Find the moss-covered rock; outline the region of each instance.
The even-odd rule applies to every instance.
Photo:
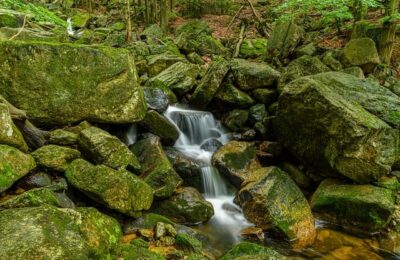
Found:
[[[342,70],[341,72],[349,74],[354,76],[360,79],[365,79],[365,76],[363,70],[359,67],[355,66],[353,67],[349,67]]]
[[[211,103],[217,103],[224,107],[226,106],[231,107],[246,108],[254,104],[255,101],[254,101],[252,97],[245,92],[237,88],[231,84],[227,83],[223,84],[213,98],[217,101]]]
[[[62,203],[50,188],[37,188],[25,192],[21,194],[6,200],[0,203],[0,209],[20,208],[27,207],[35,207],[45,205],[50,205],[58,207],[63,207]]]
[[[19,16],[20,14],[16,12],[12,12],[11,10],[3,9],[1,10],[0,11],[0,27],[18,28],[21,24],[21,21]]]
[[[343,69],[343,65],[341,63],[337,58],[334,52],[332,51],[328,51],[324,53],[322,60],[323,63],[331,69],[335,71],[339,71]]]
[[[17,127],[16,127],[11,118],[7,104],[3,103],[2,104],[0,100],[0,144],[3,144],[15,147],[21,150],[22,151],[26,152],[28,151],[28,147],[21,133]]]
[[[380,59],[378,53],[375,42],[370,38],[356,38],[358,39],[353,39],[349,41],[346,45],[343,50],[343,62],[349,66],[359,66],[363,68],[364,72],[368,73],[372,72],[375,67],[380,63]]]
[[[302,248],[313,244],[316,234],[314,223],[314,219],[307,201],[303,194],[287,173],[276,167],[260,168],[252,172],[248,178],[244,182],[241,189],[238,194],[238,200],[247,219],[263,229],[273,228],[284,234],[291,242],[295,248]]]
[[[256,89],[251,92],[253,97],[258,101],[268,106],[277,101],[279,94],[275,89],[259,88],[261,89]]]
[[[153,189],[138,177],[128,171],[122,170],[117,171],[103,165],[95,166],[81,159],[77,159],[70,164],[65,174],[68,182],[73,186],[84,193],[92,199],[104,205],[109,208],[114,209],[124,214],[131,216],[136,216],[138,212],[149,209],[153,201]]]
[[[256,153],[255,147],[250,143],[245,142],[231,141],[218,150],[212,157],[212,163],[220,172],[226,176],[229,181],[237,187],[240,188],[241,184],[250,175],[251,171],[261,168],[261,166],[257,158]]]
[[[0,212],[0,222],[2,227],[0,230],[0,239],[1,243],[0,254],[0,258],[5,259],[48,259],[55,258],[76,260],[74,259],[109,259],[111,254],[121,235],[121,231],[117,222],[111,218],[102,214],[94,209],[81,209],[77,210],[67,209],[58,209],[54,207],[47,206],[45,207],[36,207],[12,209],[5,210]]]
[[[329,72],[299,79],[286,86],[279,99],[278,111],[274,123],[275,133],[281,142],[289,150],[301,161],[319,174],[335,176],[339,173],[355,181],[364,183],[373,181],[388,173],[398,157],[399,153],[399,131],[389,125],[398,126],[400,118],[400,98],[384,88],[359,79],[348,74],[333,72]]]
[[[195,189],[191,187],[184,187],[176,190],[176,193],[169,198],[169,199],[157,202],[152,208],[153,212],[166,216],[178,223],[191,224],[195,224],[202,223],[207,221],[213,216],[214,212],[212,204],[204,199],[204,197]]]
[[[165,260],[166,258],[161,255],[151,251],[145,247],[138,246],[138,245],[132,243],[130,244],[119,244],[116,249],[115,251],[115,255],[116,259],[127,260],[134,259],[155,260]]]
[[[196,83],[196,79],[200,72],[198,66],[185,62],[179,61],[169,67],[154,77],[149,79],[146,83],[146,86],[149,87],[155,86],[162,89],[166,88],[172,90],[175,94],[180,95],[184,94],[192,90]]]
[[[138,158],[142,166],[140,177],[154,189],[156,198],[165,198],[170,197],[178,186],[182,184],[182,180],[173,168],[163,149],[159,138],[155,136],[150,136],[134,144],[131,148]]]
[[[151,76],[155,76],[157,75],[174,64],[178,62],[187,62],[185,58],[182,56],[167,52],[161,54],[149,56],[147,59],[148,61],[147,67],[149,75]]]
[[[308,43],[308,44],[301,46],[295,49],[294,54],[297,58],[301,57],[305,55],[313,56],[317,50],[314,44],[315,43]]]
[[[87,119],[98,122],[109,123],[131,123],[139,121],[144,118],[146,109],[143,92],[137,83],[136,69],[133,60],[128,51],[121,49],[114,49],[106,47],[93,47],[81,45],[52,43],[12,41],[0,42],[0,94],[15,106],[26,111],[30,120],[35,123],[50,125],[65,125]]]
[[[61,129],[55,129],[57,130],[50,131],[49,142],[50,144],[59,145],[74,145],[76,144],[78,139],[78,135],[69,131],[68,131]]]
[[[153,110],[149,110],[146,115],[143,121],[140,122],[140,125],[144,127],[148,131],[157,136],[160,137],[163,142],[170,145],[173,145],[179,137],[179,131],[175,125],[171,122],[164,116]]]
[[[31,154],[35,160],[37,165],[46,169],[62,172],[66,170],[69,163],[76,159],[81,157],[81,153],[77,150],[65,147],[54,145],[47,145],[38,149]]]
[[[147,105],[148,108],[156,111],[160,113],[164,113],[167,110],[169,103],[168,97],[166,93],[162,90],[158,88],[144,87],[146,88],[143,88]]]
[[[17,149],[6,145],[0,145],[0,192],[4,191],[11,187],[15,182],[26,175],[37,166],[32,156],[23,153]]]
[[[87,26],[91,17],[90,13],[78,12],[71,17],[72,25],[74,27],[78,28],[82,28]]]
[[[268,259],[275,259],[279,260],[283,259],[287,259],[286,257],[280,254],[272,249],[256,244],[247,242],[241,242],[236,245],[227,252],[222,256],[221,260],[228,260],[251,259],[257,260]]]
[[[136,171],[140,170],[140,165],[138,160],[125,144],[116,137],[111,135],[107,132],[99,128],[95,127],[91,127],[84,130],[80,133],[78,141],[79,147],[83,154],[96,164],[103,164],[115,169],[121,169],[119,168],[129,169],[134,168],[131,170]]]
[[[201,254],[202,250],[202,244],[200,241],[193,237],[187,234],[178,234],[175,239],[176,239],[176,244],[178,248],[186,252]]]
[[[311,202],[311,206],[314,212],[316,212],[324,219],[350,229],[359,229],[367,232],[371,232],[383,230],[388,225],[394,210],[395,196],[391,190],[370,185],[354,185],[342,183],[339,181],[329,179],[322,182],[312,197]]]
[[[246,59],[251,58],[255,58],[264,55],[267,51],[267,40],[263,38],[257,38],[255,39],[245,39],[242,44],[240,48],[239,55],[239,57]]]
[[[270,87],[274,87],[280,77],[280,73],[272,68],[267,63],[255,62],[242,59],[235,59],[231,65],[233,75],[237,84],[239,88],[245,91],[252,90],[258,88]]]
[[[218,91],[220,87],[222,82],[229,70],[229,62],[223,59],[218,59],[220,60],[213,61],[195,91],[191,98],[190,103],[195,107],[200,109],[207,107],[215,95]]]
[[[224,120],[224,124],[229,130],[238,132],[242,130],[247,121],[249,116],[249,112],[247,110],[239,109],[235,109],[231,111]]]

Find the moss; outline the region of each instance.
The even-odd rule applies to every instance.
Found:
[[[170,145],[173,145],[179,137],[179,132],[176,126],[172,123],[165,117],[157,112],[152,110],[149,110],[146,115],[146,116],[143,121],[140,122],[141,127],[142,126],[150,132],[160,137],[163,142]]]
[[[242,242],[238,244],[237,244],[224,255],[222,256],[221,260],[231,260],[244,258],[245,259],[285,259],[287,258],[272,249],[259,245],[252,243],[246,242]]]
[[[115,251],[115,255],[117,259],[136,259],[157,260],[164,260],[166,259],[162,256],[147,249],[140,246],[135,245],[131,244],[119,244]]]
[[[242,45],[241,46],[239,54],[241,58],[253,58],[258,57],[265,54],[267,51],[267,40],[263,38],[258,38],[256,39],[248,39],[244,40]]]
[[[13,208],[34,207],[44,205],[52,205],[57,207],[61,207],[61,204],[51,189],[47,188],[36,188],[38,189],[33,189],[11,198],[1,203],[0,204],[0,208],[7,209]]]
[[[15,125],[12,120],[7,104],[0,101],[0,143],[3,144],[12,146],[17,148],[21,150],[22,151],[26,152],[28,151],[28,147],[21,133],[17,127]]]
[[[40,148],[35,151],[31,154],[34,158],[38,166],[51,170],[63,172],[65,171],[69,163],[76,159],[81,157],[81,153],[77,150],[65,147],[53,145],[48,145]]]
[[[176,239],[176,244],[178,248],[187,252],[197,253],[201,254],[202,248],[202,244],[200,241],[193,237],[187,234],[178,234],[175,239]]]
[[[224,105],[228,105],[241,108],[246,108],[254,104],[255,101],[245,92],[238,89],[231,84],[227,83],[222,85],[216,94],[214,98],[214,99],[222,102],[224,107]]]

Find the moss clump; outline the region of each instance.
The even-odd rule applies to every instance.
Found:
[[[278,260],[285,259],[287,258],[272,249],[258,245],[253,243],[246,242],[242,242],[238,244],[237,244],[224,255],[222,256],[221,260],[250,259],[276,259]]]
[[[248,39],[244,40],[242,45],[241,46],[239,54],[241,58],[255,58],[265,54],[267,51],[267,40],[263,38],[259,38],[255,39]]]
[[[47,169],[56,171],[63,172],[67,169],[68,164],[74,160],[81,157],[81,153],[77,150],[65,147],[54,145],[48,145],[40,148],[33,152],[32,155],[36,161],[37,165]]]

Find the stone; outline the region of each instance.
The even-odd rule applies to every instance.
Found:
[[[131,243],[132,244],[120,244],[117,246],[116,253],[115,252],[116,259],[137,259],[156,260],[165,260],[166,258],[161,255],[151,251],[147,248],[136,245]]]
[[[314,212],[318,213],[321,218],[332,222],[348,229],[359,229],[363,232],[373,232],[383,230],[388,225],[394,210],[395,197],[393,191],[387,189],[369,185],[354,185],[342,183],[339,181],[328,179],[322,182],[312,197],[310,204]]]
[[[274,89],[260,88],[261,89],[256,89],[251,92],[251,93],[255,100],[264,104],[268,106],[278,100],[279,93],[275,90]]]
[[[62,172],[66,170],[69,163],[76,159],[81,158],[81,153],[77,150],[65,147],[54,145],[47,145],[38,149],[31,154],[35,160],[37,165],[46,169],[51,170]]]
[[[155,197],[159,199],[170,197],[176,188],[182,184],[182,180],[173,168],[163,149],[159,138],[155,136],[150,136],[135,143],[131,148],[131,149],[138,158],[142,166],[141,173],[141,178],[153,188],[155,192]]]
[[[61,129],[55,129],[57,130],[50,131],[49,143],[51,144],[58,145],[76,145],[78,140],[78,135],[69,131],[68,131]]]
[[[352,75],[360,79],[365,79],[365,76],[363,71],[360,67],[354,66],[355,67],[351,67],[343,69],[342,72],[345,73]]]
[[[151,133],[161,138],[162,142],[167,144],[172,145],[176,142],[180,134],[178,128],[168,119],[164,116],[153,110],[149,110],[146,115],[143,121],[139,122],[141,126]]]
[[[186,252],[196,253],[201,254],[202,252],[202,244],[200,241],[193,237],[189,235],[185,234],[178,234],[176,237],[176,244],[178,248],[185,251]]]
[[[255,148],[252,143],[235,141],[230,141],[225,145],[218,150],[212,157],[212,164],[234,185],[239,189],[241,185],[254,170],[261,168],[261,165],[257,158]]]
[[[272,228],[285,235],[291,243],[294,248],[303,248],[313,244],[316,234],[313,215],[306,199],[301,191],[287,173],[276,167],[270,167],[266,168],[261,168],[252,172],[249,177],[245,180],[237,196],[239,202],[247,219],[259,227],[266,229]]]
[[[147,104],[148,109],[151,109],[156,111],[160,113],[164,113],[167,109],[169,105],[169,102],[168,97],[165,93],[165,92],[158,88],[145,87],[144,89],[143,87],[146,102]]]
[[[280,77],[280,73],[271,67],[266,63],[250,61],[242,59],[235,59],[232,63],[231,67],[232,71],[235,81],[240,89],[247,91],[259,88],[274,87],[278,81]]]
[[[133,174],[125,170],[115,170],[106,166],[102,165],[95,166],[86,161],[81,159],[77,159],[70,164],[65,174],[67,181],[73,186],[95,201],[104,205],[109,208],[130,216],[137,216],[140,211],[149,209],[153,201],[153,189],[142,180]]]
[[[140,165],[138,160],[125,144],[116,137],[111,135],[107,132],[99,128],[95,127],[90,127],[80,132],[78,140],[79,148],[83,154],[93,162],[97,164],[103,164],[115,169],[120,169],[122,168],[131,170],[136,171],[140,170]]]
[[[200,149],[213,153],[223,146],[223,145],[218,139],[214,138],[211,138],[206,140],[201,144]]]
[[[21,194],[10,198],[0,203],[0,208],[3,209],[17,208],[32,207],[36,207],[44,205],[49,205],[57,207],[63,207],[62,202],[58,200],[58,199],[54,192],[49,188],[35,188],[37,189],[32,189]]]
[[[343,66],[338,59],[337,59],[332,51],[328,51],[323,55],[322,62],[331,69],[335,71],[341,71],[343,68]]]
[[[365,73],[371,73],[376,66],[380,63],[380,59],[378,53],[375,42],[370,38],[356,38],[358,39],[353,39],[349,41],[346,45],[343,50],[343,63],[347,64],[350,66],[360,66]]]
[[[82,28],[87,26],[91,17],[91,16],[89,13],[79,12],[77,13],[71,17],[72,22],[72,26],[76,28]]]
[[[11,187],[14,183],[26,175],[31,171],[36,168],[36,163],[32,156],[24,153],[13,147],[5,145],[0,145],[0,193],[6,190]]]
[[[190,100],[190,104],[195,107],[201,109],[206,108],[220,88],[222,82],[227,74],[229,70],[229,62],[223,59],[218,59],[220,60],[213,61],[208,69],[206,73],[195,90]]]
[[[4,210],[0,212],[0,222],[2,227],[0,230],[0,239],[1,245],[0,254],[0,258],[5,259],[50,259],[56,257],[63,259],[89,259],[93,257],[99,259],[106,259],[111,258],[111,255],[121,236],[121,230],[117,221],[99,212],[93,208],[81,208],[76,210],[70,209],[60,209],[48,206],[34,207],[10,209]]]
[[[299,58],[305,55],[312,56],[314,55],[317,50],[314,44],[315,43],[308,43],[308,44],[301,46],[295,49],[294,53],[297,58]]]
[[[195,189],[191,187],[184,187],[177,189],[175,193],[169,198],[167,200],[159,201],[153,205],[152,212],[163,215],[168,217],[177,223],[188,224],[197,224],[205,222],[209,220],[214,214],[214,210],[212,204],[204,199],[204,197]]]
[[[249,109],[249,118],[250,122],[254,124],[257,122],[263,122],[264,118],[267,116],[265,104],[256,104]]]
[[[19,28],[21,24],[21,22],[19,16],[20,14],[16,12],[15,13],[8,9],[2,9],[0,12],[0,27]]]
[[[224,120],[224,124],[229,130],[238,132],[242,130],[247,122],[249,116],[249,112],[247,110],[235,109],[231,111]]]
[[[240,236],[246,240],[264,241],[265,237],[264,235],[264,231],[260,228],[256,227],[249,227],[242,230],[241,229]]]
[[[46,173],[42,172],[37,172],[39,173],[30,174],[26,176],[19,181],[17,185],[22,188],[26,190],[48,186],[52,184],[52,180],[50,175]]]
[[[4,41],[0,43],[0,94],[15,106],[27,112],[27,116],[34,124],[50,126],[55,125],[66,125],[87,119],[94,122],[117,124],[138,122],[144,118],[146,109],[143,92],[137,81],[133,59],[126,50],[99,46],[95,47],[82,45],[38,42]]]
[[[213,101],[212,103],[217,103],[222,105],[220,106],[226,107],[227,105],[230,107],[247,108],[254,104],[255,102],[251,96],[250,96],[245,92],[228,83],[224,83],[220,88],[214,97],[215,102]]]
[[[146,82],[146,86],[151,87],[155,87],[163,89],[169,89],[173,91],[176,95],[182,95],[192,90],[196,83],[196,79],[200,71],[197,65],[192,64],[185,62],[180,61],[172,65],[157,75],[151,78]]]
[[[308,189],[312,188],[313,184],[312,180],[307,174],[294,164],[284,161],[280,166],[280,168],[284,171],[289,174],[289,175],[292,179],[300,188],[304,189]]]
[[[0,102],[0,144],[2,144],[12,146],[24,152],[28,152],[28,146],[19,130],[13,122],[9,112],[9,108],[8,108],[7,104]]]
[[[194,52],[192,52],[187,55],[187,58],[191,63],[199,65],[205,65],[205,62],[202,57],[198,54]]]
[[[345,176],[359,183],[366,183],[376,180],[389,173],[399,155],[399,130],[390,126],[398,127],[400,122],[400,98],[385,88],[359,79],[348,74],[337,72],[329,72],[299,79],[286,86],[279,99],[278,111],[273,122],[275,133],[279,141],[303,163],[318,174],[325,176]]]
[[[282,61],[289,57],[293,53],[295,49],[304,37],[304,30],[292,21],[283,21],[276,24],[274,28],[268,41],[267,49],[267,53],[272,57],[277,57]]]
[[[258,38],[254,39],[245,39],[240,47],[239,56],[241,58],[247,59],[252,58],[256,58],[263,55],[267,52],[267,39],[261,38]]]
[[[144,29],[140,35],[141,39],[147,42],[150,42],[158,39],[161,40],[165,38],[165,34],[161,28],[156,24],[153,24]]]
[[[149,75],[150,76],[152,77],[157,75],[174,64],[178,62],[187,62],[185,58],[179,55],[171,54],[167,52],[168,53],[164,53],[156,55],[148,56],[147,58],[148,62],[147,67]]]
[[[256,260],[269,259],[275,259],[280,260],[287,259],[286,257],[273,250],[273,249],[256,244],[248,242],[240,242],[232,248],[221,257],[221,260],[229,260],[252,259]]]

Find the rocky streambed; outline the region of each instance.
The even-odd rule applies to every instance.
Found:
[[[383,87],[369,73],[379,63],[374,42],[369,38],[354,39],[342,50],[327,50],[315,47],[306,37],[306,32],[293,23],[277,24],[263,51],[255,50],[248,43],[241,52],[241,58],[231,60],[227,47],[213,37],[207,25],[199,21],[192,21],[180,27],[172,39],[155,26],[148,27],[141,35],[141,39],[122,48],[92,45],[97,38],[74,39],[86,45],[41,38],[39,42],[36,34],[27,32],[24,41],[0,41],[0,259],[7,259],[284,259],[288,258],[363,259],[397,258],[400,253],[400,139],[400,100],[397,81]],[[183,104],[185,108],[175,108],[176,103]],[[212,58],[206,65],[203,56]]]

